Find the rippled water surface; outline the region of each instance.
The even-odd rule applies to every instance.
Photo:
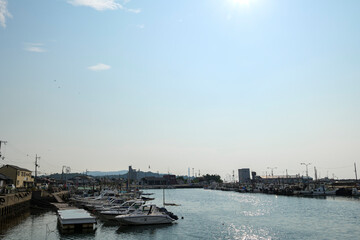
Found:
[[[108,226],[100,222],[94,234],[60,235],[56,227],[56,214],[52,212],[39,215],[33,215],[25,217],[17,225],[2,232],[2,239],[102,239],[221,239],[360,239],[360,199],[333,197],[323,199],[290,197],[270,195],[215,191],[198,189],[173,189],[165,191],[167,202],[174,202],[182,205],[178,207],[166,207],[180,217],[176,224],[161,226],[128,227]],[[163,190],[150,190],[147,192],[153,192],[156,199],[154,203],[161,204]]]

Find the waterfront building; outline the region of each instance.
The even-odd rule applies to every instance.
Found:
[[[245,183],[250,182],[251,178],[250,180],[250,169],[248,168],[241,168],[243,169],[238,169],[239,183],[242,184],[240,183]]]
[[[29,187],[33,186],[34,182],[34,178],[31,175],[32,172],[30,170],[13,165],[5,165],[0,168],[0,173],[11,179],[16,188],[25,187]]]
[[[161,177],[146,177],[142,179],[142,184],[145,185],[167,185],[167,180],[165,178]]]
[[[168,174],[169,175],[164,175],[163,177],[167,182],[167,184],[174,185],[172,184],[177,184],[176,175],[172,175]]]
[[[73,182],[75,186],[83,186],[87,185],[90,186],[96,183],[96,181],[92,176],[82,175],[78,175],[80,176],[76,176],[68,180],[74,181]]]
[[[254,171],[252,171],[251,174],[252,180],[255,180],[257,176],[256,172]]]
[[[137,174],[136,170],[133,169],[132,166],[129,166],[128,175],[128,180],[131,181],[136,181],[137,179]]]

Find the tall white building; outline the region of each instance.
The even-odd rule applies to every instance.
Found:
[[[250,182],[251,178],[250,180],[250,169],[248,168],[241,168],[243,169],[238,169],[239,183],[243,183]]]

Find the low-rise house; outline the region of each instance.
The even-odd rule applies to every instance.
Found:
[[[93,177],[84,175],[78,175],[80,176],[76,176],[70,179],[71,180],[73,181],[74,185],[79,186],[92,185],[96,183],[95,179]]]
[[[34,183],[34,179],[31,175],[32,172],[30,170],[13,165],[5,165],[0,168],[0,174],[2,174],[11,179],[16,188],[27,187],[32,187]]]

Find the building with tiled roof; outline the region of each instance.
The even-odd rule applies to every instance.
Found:
[[[5,165],[0,168],[0,174],[2,174],[11,179],[16,188],[27,187],[32,187],[34,183],[34,179],[31,175],[32,172],[30,170],[13,165]]]

